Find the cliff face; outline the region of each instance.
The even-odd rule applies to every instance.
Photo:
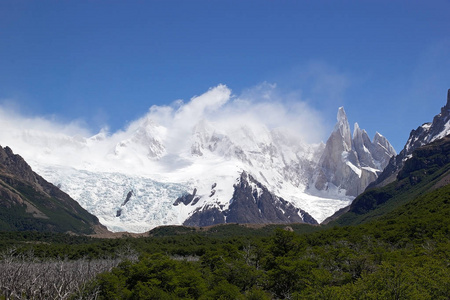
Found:
[[[343,107],[338,110],[337,122],[334,129],[327,142],[314,178],[314,187],[318,190],[327,190],[332,186],[341,190],[345,190],[347,195],[352,196],[356,196],[365,190],[370,183],[375,180],[387,164],[391,156],[396,155],[395,151],[386,138],[377,133],[372,142],[365,131],[360,129],[357,123],[355,123],[353,137],[351,136],[349,123]]]
[[[0,229],[5,230],[27,230],[61,232],[70,232],[82,234],[88,234],[93,233],[97,230],[106,230],[99,222],[97,218],[86,211],[75,201],[66,194],[34,172],[31,168],[19,155],[15,155],[9,147],[0,147]]]

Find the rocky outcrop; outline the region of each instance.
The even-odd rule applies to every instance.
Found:
[[[257,224],[280,223],[302,223],[317,224],[316,220],[306,212],[300,209],[295,207],[290,203],[282,198],[276,196],[272,193],[263,185],[244,171],[237,182],[234,186],[234,193],[228,208],[224,210],[220,206],[208,205],[198,209],[185,221],[183,225],[190,226],[206,226],[223,223],[246,223]]]
[[[378,175],[387,164],[391,156],[396,155],[395,151],[386,138],[385,138],[377,132],[372,142],[369,138],[365,130],[361,130],[355,122],[353,137],[351,136],[349,123],[347,117],[343,108],[341,107],[338,112],[336,125],[326,144],[324,151],[320,159],[314,178],[314,187],[318,190],[327,190],[331,187],[341,190],[345,190],[346,195],[351,196],[356,196],[365,190],[368,185],[377,178]]]
[[[433,118],[432,122],[425,123],[416,129],[411,131],[409,138],[402,151],[396,156],[391,158],[387,166],[376,180],[369,187],[383,186],[396,180],[397,175],[402,168],[407,160],[412,157],[412,153],[421,146],[426,145],[434,141],[442,138],[450,134],[450,88],[447,94],[447,102],[445,106],[441,108],[441,112]]]
[[[198,197],[196,197],[197,190],[195,187],[192,193],[193,194],[187,193],[185,194],[176,199],[176,200],[173,204],[174,206],[178,206],[179,204],[190,205],[188,204],[194,205],[197,203],[200,198]]]
[[[122,207],[126,205],[130,200],[131,198],[134,194],[133,190],[132,190],[128,192],[126,198],[122,204],[120,208],[117,209],[116,213],[116,217],[120,217],[122,214]]]

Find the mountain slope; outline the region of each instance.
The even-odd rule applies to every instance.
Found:
[[[410,158],[414,150],[420,147],[450,134],[450,88],[447,94],[447,101],[445,106],[441,108],[441,112],[433,118],[432,122],[425,123],[416,129],[411,131],[409,138],[402,151],[396,156],[391,159],[383,172],[369,187],[381,186],[385,185],[394,180],[408,158]]]
[[[350,225],[354,225],[367,222],[389,213],[397,208],[410,202],[420,196],[425,195],[441,187],[446,186],[450,183],[450,135],[418,148],[412,153],[412,157],[405,161],[402,169],[398,174],[396,181],[382,187],[368,189],[368,190],[356,198],[345,213],[330,224]]]
[[[409,139],[401,152],[397,156],[393,156],[383,171],[376,180],[369,184],[366,192],[360,196],[366,198],[365,202],[384,203],[396,193],[391,183],[404,179],[404,174],[408,174],[408,168],[411,168],[418,159],[413,154],[417,148],[423,147],[432,142],[443,138],[444,143],[450,133],[450,88],[447,94],[447,102],[445,106],[441,108],[441,112],[433,118],[433,122],[423,124],[416,129],[411,131]],[[359,196],[351,206],[345,207],[339,210],[334,214],[322,222],[328,223],[347,213],[347,218],[359,201]],[[379,215],[385,213],[388,209],[383,212],[369,212],[371,208],[369,206],[367,213]],[[423,149],[416,154],[423,157]],[[444,184],[445,180],[443,178],[440,184]],[[408,197],[416,197],[414,193]],[[376,187],[381,188],[376,190],[371,190]],[[409,159],[413,159],[412,161],[408,163]],[[415,188],[411,190],[418,192]],[[405,171],[402,170],[406,167]],[[426,146],[424,149],[428,149]],[[370,200],[366,199],[373,198]],[[362,219],[358,217],[357,219]]]
[[[71,232],[81,234],[89,234],[99,230],[107,231],[99,222],[97,218],[86,211],[76,202],[58,188],[47,182],[40,176],[33,172],[29,165],[19,156],[13,154],[12,150],[8,147],[0,148],[0,230],[21,230],[64,232]]]

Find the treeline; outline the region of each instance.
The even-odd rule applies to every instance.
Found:
[[[4,257],[12,257],[24,264],[27,260],[23,256],[31,251],[35,260],[28,262],[33,274],[42,274],[42,270],[50,270],[52,265],[61,267],[64,262],[74,274],[88,269],[83,264],[95,264],[108,266],[91,268],[98,270],[84,277],[90,280],[79,282],[71,281],[72,291],[68,299],[137,299],[449,299],[450,291],[450,198],[450,184],[413,200],[375,221],[362,225],[330,228],[312,227],[305,229],[304,225],[272,226],[258,229],[237,225],[228,225],[202,229],[179,227],[156,228],[151,237],[111,239],[105,240],[57,234],[27,233],[1,233],[1,250],[5,253],[13,243],[16,247],[13,254],[3,255],[0,265],[2,275],[12,273],[4,269],[12,266]],[[3,298],[8,299],[4,286],[1,280]],[[81,277],[67,274],[62,278],[74,278]],[[137,260],[126,259],[126,253]],[[32,274],[23,278],[34,278]],[[16,293],[15,299],[22,297]]]
[[[378,241],[368,235],[357,242],[350,242],[345,238],[330,241],[319,241],[315,247],[312,241],[288,231],[279,230],[265,243],[251,243],[241,248],[231,244],[221,244],[217,249],[208,251],[201,256],[177,257],[166,254],[144,254],[137,263],[124,262],[111,272],[99,275],[92,287],[99,292],[100,299],[448,299],[450,283],[448,272],[448,242],[431,241],[421,244],[411,244],[406,247]]]
[[[173,237],[173,247],[164,244],[163,251],[145,252],[137,263],[124,262],[110,272],[100,275],[91,286],[98,291],[100,299],[450,299],[450,219],[450,184],[443,188],[418,198],[374,222],[359,226],[335,227],[307,234],[297,234],[289,230],[277,229],[269,238],[244,236],[240,238],[206,239],[197,235],[184,235]],[[203,244],[202,252],[186,246],[186,236],[195,243]]]

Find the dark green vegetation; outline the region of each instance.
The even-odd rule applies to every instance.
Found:
[[[450,294],[449,258],[450,252],[449,232],[450,198],[450,184],[417,198],[380,219],[363,225],[331,228],[307,234],[299,234],[277,228],[269,237],[254,237],[247,235],[224,237],[218,237],[188,233],[167,237],[145,238],[134,240],[135,245],[140,248],[142,255],[137,263],[124,262],[111,272],[99,276],[95,283],[104,299],[118,298],[127,299],[268,299],[276,298],[293,299],[447,299]]]
[[[16,253],[24,253],[32,249],[38,257],[67,257],[71,259],[100,259],[117,255],[117,249],[133,249],[141,255],[138,261],[125,260],[109,272],[100,274],[77,294],[89,298],[96,294],[99,299],[450,299],[450,156],[450,139],[447,138],[417,150],[399,174],[397,181],[382,188],[367,191],[355,200],[348,213],[326,226],[293,225],[257,227],[237,225],[224,225],[200,229],[172,226],[154,229],[146,237],[103,240],[84,237],[74,237],[63,234],[25,233],[0,233],[0,247],[3,251],[14,244],[17,248]]]
[[[58,188],[47,182],[40,176],[33,172],[29,165],[19,155],[14,155],[11,149],[7,147],[5,148],[0,147],[0,230],[5,231],[40,231],[63,232],[71,232],[79,234],[89,234],[102,227],[97,218],[86,211],[74,200]]]
[[[98,289],[102,299],[275,299],[447,299],[450,292],[449,262],[450,246],[449,238],[450,184],[411,201],[377,220],[358,226],[335,227],[305,234],[300,234],[278,228],[268,235],[259,229],[244,228],[239,235],[220,228],[214,233],[215,227],[202,231],[183,228],[175,232],[175,226],[156,230],[160,235],[162,230],[171,235],[149,237],[102,240],[84,237],[74,237],[62,234],[24,233],[15,236],[11,233],[1,233],[2,249],[14,243],[22,253],[33,249],[36,256],[67,256],[71,259],[112,257],[118,250],[128,246],[142,253],[138,262],[125,261],[111,271],[98,276],[84,291],[86,296]],[[252,230],[260,235],[254,236]]]

